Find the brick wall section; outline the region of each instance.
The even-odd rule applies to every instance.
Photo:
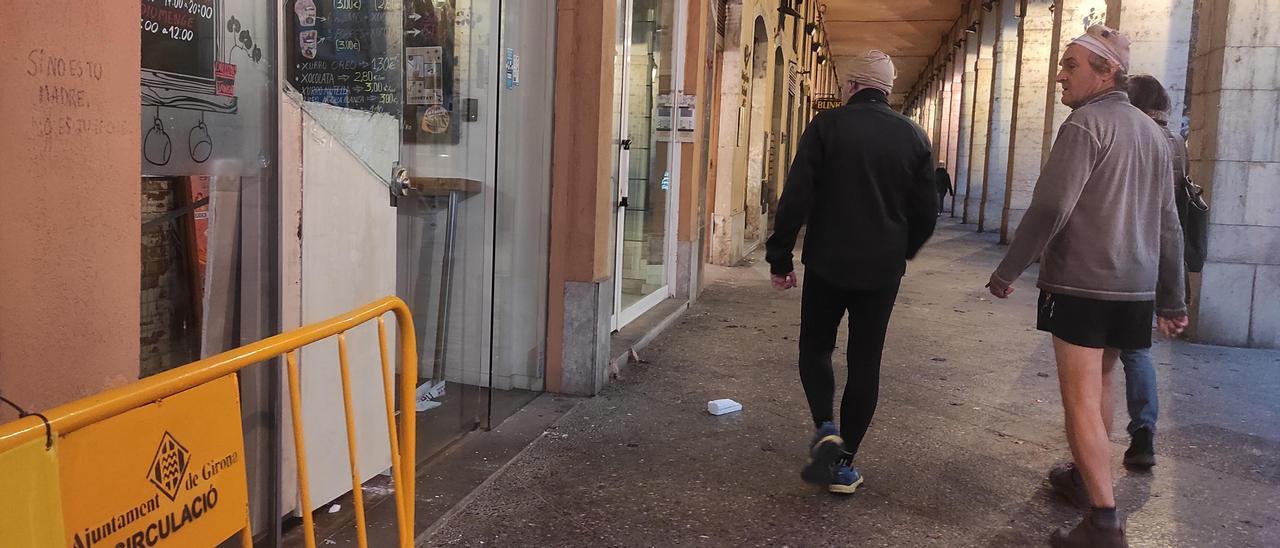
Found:
[[[185,274],[177,245],[181,240],[181,232],[174,229],[174,223],[163,223],[142,232],[141,254],[140,341],[139,367],[142,378],[181,364],[173,363],[176,340],[182,338],[185,309],[181,304],[187,293],[183,289]],[[142,179],[141,210],[143,222],[160,216],[174,208],[176,183],[171,179]]]

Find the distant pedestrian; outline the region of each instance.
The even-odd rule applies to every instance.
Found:
[[[774,234],[766,241],[773,286],[781,291],[797,286],[792,252],[801,226],[808,224],[803,256],[806,271],[803,291],[799,348],[800,376],[817,432],[810,446],[811,459],[801,473],[806,482],[826,485],[832,493],[852,494],[863,481],[853,462],[877,406],[881,358],[886,331],[907,260],[913,258],[935,229],[937,203],[931,147],[922,128],[889,106],[888,99],[896,73],[890,57],[875,49],[851,60],[852,96],[845,106],[819,113],[804,132],[777,209]],[[831,360],[839,326],[847,310],[849,317],[848,378],[840,408],[840,428],[834,424],[833,402],[835,383]]]
[[[1154,77],[1147,75],[1130,76],[1127,86],[1130,102],[1149,116],[1160,128],[1169,146],[1172,163],[1173,176],[1170,184],[1173,191],[1184,239],[1184,265],[1188,272],[1198,272],[1204,263],[1204,226],[1192,221],[1192,201],[1195,187],[1190,185],[1186,171],[1186,147],[1183,139],[1168,129],[1167,113],[1170,107],[1170,99],[1163,85]],[[1156,374],[1149,348],[1122,351],[1120,355],[1126,382],[1126,401],[1130,420],[1127,429],[1131,439],[1129,447],[1124,454],[1123,464],[1132,468],[1149,469],[1156,464],[1154,442],[1158,412],[1158,400]],[[1189,298],[1189,287],[1184,283],[1185,298]]]
[[[936,185],[939,198],[938,216],[945,212],[945,197],[954,193],[950,176],[945,167],[945,163],[939,162],[934,175]]]
[[[1073,109],[1060,128],[1037,184],[1029,207],[1002,262],[987,283],[992,294],[1003,299],[1013,292],[1013,283],[1033,261],[1040,257],[1038,328],[1052,333],[1065,415],[1066,434],[1075,463],[1057,467],[1049,474],[1053,489],[1077,504],[1092,510],[1077,527],[1055,531],[1049,542],[1058,547],[1127,547],[1123,518],[1117,513],[1112,478],[1109,438],[1114,402],[1111,393],[1111,375],[1120,351],[1148,348],[1151,343],[1151,319],[1154,310],[1161,331],[1173,337],[1188,324],[1183,292],[1182,239],[1172,188],[1172,162],[1165,135],[1143,112],[1131,105],[1125,89],[1129,59],[1129,38],[1102,25],[1096,25],[1067,45],[1056,80],[1063,88],[1062,102]]]

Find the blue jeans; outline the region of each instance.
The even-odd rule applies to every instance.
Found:
[[[1130,420],[1127,430],[1131,435],[1140,428],[1147,428],[1154,433],[1158,414],[1158,402],[1156,376],[1149,348],[1137,350],[1122,351],[1120,355],[1126,382],[1126,399]]]

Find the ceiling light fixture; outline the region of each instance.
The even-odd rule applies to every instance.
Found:
[[[815,36],[817,29],[817,25],[811,22],[805,24],[805,32],[810,36]]]

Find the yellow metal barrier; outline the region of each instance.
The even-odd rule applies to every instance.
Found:
[[[345,332],[376,318],[377,324],[394,487],[394,499],[399,528],[399,544],[403,547],[412,547],[416,433],[413,406],[417,376],[417,350],[411,314],[404,302],[394,297],[387,297],[348,313],[275,336],[116,388],[57,407],[42,414],[47,423],[33,415],[0,426],[0,455],[36,441],[42,442],[50,432],[60,440],[71,433],[234,374],[245,367],[285,355],[298,473],[299,496],[304,526],[305,546],[312,548],[316,545],[309,490],[302,419],[297,352],[303,346],[334,336],[338,339],[340,369],[359,546],[367,547],[363,498],[357,464],[356,434],[352,406],[351,383]],[[400,357],[400,400],[404,409],[397,429],[394,411],[393,377],[388,356],[384,315],[389,312],[396,315]],[[247,510],[239,536],[244,548],[253,548]],[[147,512],[148,506],[144,505],[126,516],[136,519]],[[218,502],[216,493],[202,504],[211,509]]]

